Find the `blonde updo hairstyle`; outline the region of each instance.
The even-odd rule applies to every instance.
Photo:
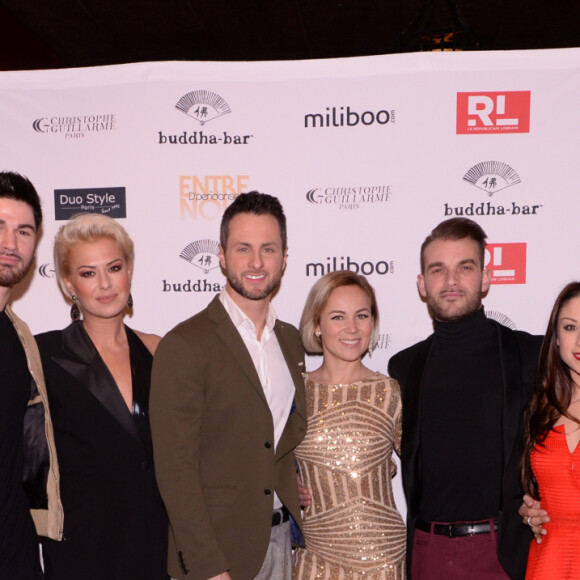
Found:
[[[305,351],[310,354],[323,354],[321,337],[316,337],[315,330],[320,323],[321,314],[326,305],[331,294],[335,289],[345,286],[358,286],[368,297],[371,304],[371,313],[373,320],[370,345],[373,350],[378,340],[379,330],[379,318],[378,307],[374,290],[365,277],[348,270],[338,270],[325,275],[316,282],[311,289],[307,298],[300,322],[300,334]]]
[[[126,231],[117,221],[103,214],[87,213],[76,215],[60,228],[55,238],[54,247],[54,255],[55,273],[59,285],[65,296],[72,298],[63,279],[70,277],[70,254],[72,249],[76,244],[86,242],[91,243],[106,238],[116,241],[124,256],[128,267],[132,270],[134,262],[134,245]]]

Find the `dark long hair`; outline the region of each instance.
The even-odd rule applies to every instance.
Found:
[[[569,414],[568,409],[576,387],[573,381],[568,367],[561,358],[558,345],[558,324],[562,307],[571,299],[580,296],[580,282],[573,282],[566,285],[557,298],[552,310],[540,354],[536,384],[535,390],[530,401],[525,418],[525,446],[522,461],[522,481],[524,490],[536,499],[540,499],[538,484],[531,468],[530,459],[531,452],[535,446],[542,446],[548,434],[560,416],[564,416],[575,422],[580,424],[579,420]]]

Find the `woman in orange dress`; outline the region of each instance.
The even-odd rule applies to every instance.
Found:
[[[551,314],[540,356],[537,385],[529,406],[523,466],[523,483],[525,491],[537,500],[541,500],[541,507],[547,511],[551,521],[544,524],[547,533],[543,535],[541,543],[531,543],[525,580],[563,580],[580,578],[580,448],[580,339],[580,282],[567,284],[558,297]]]

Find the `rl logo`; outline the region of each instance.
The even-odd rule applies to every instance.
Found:
[[[492,133],[529,133],[531,91],[513,91],[509,92],[467,93],[461,92],[457,94],[457,134]]]
[[[526,284],[526,243],[502,243],[500,244],[487,244],[485,252],[485,267],[490,270],[492,284]]]

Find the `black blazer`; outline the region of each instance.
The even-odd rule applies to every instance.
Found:
[[[524,579],[529,546],[532,536],[528,527],[523,525],[517,513],[523,493],[520,485],[519,468],[522,446],[523,415],[534,383],[542,337],[519,331],[514,331],[494,321],[488,320],[497,329],[503,378],[503,444],[502,449],[503,477],[498,542],[498,552],[500,561],[507,574],[514,580]],[[389,375],[398,381],[402,389],[403,411],[402,468],[403,484],[407,505],[407,534],[408,565],[410,569],[415,523],[419,512],[421,500],[420,396],[423,372],[433,340],[432,336],[398,353],[390,359],[388,367]]]
[[[80,322],[75,322],[62,331],[47,332],[36,337],[42,360],[53,421],[56,445],[60,466],[62,500],[65,512],[63,542],[44,541],[45,573],[46,579],[67,580],[115,580],[123,578],[138,578],[142,580],[166,580],[167,516],[155,482],[152,446],[147,414],[152,356],[134,332],[127,328],[133,378],[133,398],[141,411],[131,414],[112,376]]]

